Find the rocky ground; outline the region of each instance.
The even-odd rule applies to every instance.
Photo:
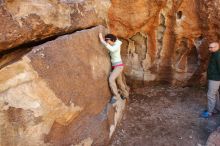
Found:
[[[113,146],[203,146],[206,142],[210,133],[214,131],[220,123],[220,115],[216,115],[215,117],[208,119],[204,119],[199,117],[200,112],[206,107],[206,88],[185,88],[166,86],[165,85],[161,86],[154,85],[149,87],[135,89],[130,98],[127,110],[120,124],[118,129],[117,129],[110,145]]]

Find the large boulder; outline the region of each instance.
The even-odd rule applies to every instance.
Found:
[[[219,146],[220,144],[220,128],[217,129],[217,130],[212,133],[209,137],[207,141],[206,146]]]
[[[98,33],[105,31],[104,27],[99,26],[93,28],[77,32],[73,34],[60,37],[54,40],[33,48],[30,52],[23,56],[20,60],[8,65],[0,70],[0,145],[5,146],[38,146],[40,145],[45,146],[78,145],[106,145],[111,137],[116,125],[120,118],[126,102],[120,99],[114,106],[108,103],[111,96],[108,84],[108,78],[110,70],[110,60],[106,49],[101,44],[98,39]]]
[[[44,0],[4,0],[0,0],[0,19],[1,23],[0,28],[0,51],[9,49],[25,43],[29,43],[35,41],[44,40],[42,39],[58,36],[62,34],[71,33],[77,30],[88,28],[95,26],[99,24],[104,24],[105,14],[108,9],[108,2],[104,2],[100,0]]]

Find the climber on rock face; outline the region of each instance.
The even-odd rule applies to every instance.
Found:
[[[220,111],[220,107],[219,92],[218,92],[220,84],[220,54],[219,43],[215,42],[209,45],[209,51],[211,52],[211,56],[209,62],[207,73],[208,85],[208,91],[207,95],[208,99],[208,109],[203,112],[202,112],[201,116],[205,118],[211,117],[214,114]]]
[[[116,101],[116,100],[120,99],[120,96],[122,99],[126,99],[127,98],[129,94],[125,84],[123,82],[122,77],[122,73],[124,66],[124,65],[122,62],[121,56],[120,52],[122,43],[116,36],[112,34],[107,34],[103,39],[103,37],[102,33],[99,33],[99,37],[102,44],[108,49],[111,59],[112,68],[112,72],[110,73],[109,82],[109,83],[112,93],[114,96],[111,98],[110,103],[114,104]],[[121,95],[119,94],[117,86],[118,85],[119,88],[121,92]],[[116,85],[116,81],[117,81],[117,85]]]

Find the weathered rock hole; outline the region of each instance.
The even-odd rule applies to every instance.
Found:
[[[144,60],[146,55],[147,49],[146,41],[145,37],[142,36],[141,33],[138,33],[132,37],[131,40],[133,40],[135,44],[135,53],[137,53],[139,57],[140,62],[141,61]]]
[[[177,19],[181,19],[183,14],[183,12],[181,11],[179,11],[176,13]]]

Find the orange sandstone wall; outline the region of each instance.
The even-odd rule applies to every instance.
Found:
[[[205,82],[206,72],[205,74],[208,58],[208,52],[207,47],[209,42],[214,41],[218,41],[219,37],[219,12],[218,7],[220,2],[216,0],[212,1],[188,0],[182,0],[178,1],[174,0],[163,0],[165,1],[158,0],[154,1],[148,0],[138,0],[134,1],[118,0],[112,0],[112,4],[108,12],[109,21],[108,25],[112,33],[113,33],[124,40],[123,54],[123,58],[126,65],[126,74],[130,79],[142,81],[167,81],[176,84],[193,84],[198,83],[200,84]]]

